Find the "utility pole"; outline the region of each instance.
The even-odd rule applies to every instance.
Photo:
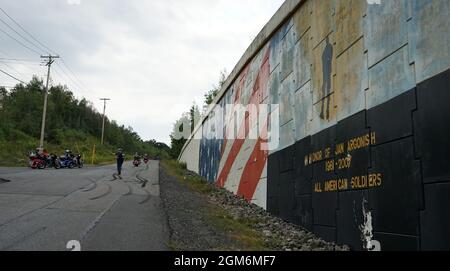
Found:
[[[103,114],[102,131],[101,141],[101,145],[103,145],[104,139],[104,133],[105,119],[106,103],[107,100],[112,100],[109,98],[102,98],[99,100],[103,100],[104,104]]]
[[[40,148],[41,152],[44,146],[44,137],[46,118],[47,105],[48,95],[48,89],[50,74],[50,68],[54,61],[53,59],[59,58],[59,56],[53,56],[49,54],[50,55],[40,57],[48,60],[46,65],[48,68],[47,78],[44,97],[44,103],[42,120],[41,131],[39,148]]]

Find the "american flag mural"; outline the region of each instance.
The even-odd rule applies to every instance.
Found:
[[[383,0],[377,1],[355,0],[287,0],[258,36],[241,59],[217,98],[214,108],[208,112],[199,128],[185,146],[180,159],[206,179],[264,208],[271,213],[314,232],[326,240],[349,245],[356,250],[368,250],[375,241],[384,250],[450,249],[450,147],[449,104],[450,98],[450,5],[448,1],[434,0]]]
[[[270,49],[267,45],[256,58],[244,68],[244,70],[219,104],[220,111],[213,110],[203,124],[203,135],[200,145],[200,174],[210,181],[217,182],[217,186],[224,187],[248,200],[256,203],[261,206],[265,207],[265,187],[257,187],[266,177],[268,151],[261,148],[261,144],[266,140],[268,120],[267,114],[263,118],[262,113],[258,111],[250,117],[249,114],[245,114],[250,106],[258,106],[268,98],[269,62]],[[252,129],[258,132],[253,136],[248,136]]]

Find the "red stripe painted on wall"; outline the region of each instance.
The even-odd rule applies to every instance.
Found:
[[[248,118],[244,118],[243,123],[241,123],[237,139],[235,139],[231,148],[230,152],[227,157],[224,166],[221,171],[217,180],[217,184],[220,188],[224,186],[233,165],[249,133],[248,125],[249,127]],[[248,104],[253,104],[258,105],[267,91],[267,87],[269,79],[269,74],[270,68],[268,59],[270,51],[268,47],[264,56],[263,63],[258,73],[257,79],[254,86],[253,91]],[[258,170],[260,166],[258,162],[258,167],[254,169],[248,169],[246,174],[247,178],[244,180],[254,183],[250,186],[255,186],[252,195],[253,195],[265,164],[263,165],[261,170]],[[268,160],[267,159],[267,153],[260,153],[256,150],[260,148],[262,142],[259,138],[252,154],[261,159],[256,161]],[[263,133],[267,133],[267,123],[266,123],[262,132]],[[255,170],[255,176],[250,172],[251,170]],[[255,159],[250,159],[247,161],[252,161]],[[266,158],[262,159],[265,154]]]
[[[251,155],[245,166],[238,188],[237,195],[243,196],[246,200],[251,201],[255,192],[268,158],[268,150],[262,150],[261,147],[262,143],[267,143],[266,135],[263,135],[262,138],[259,138]],[[267,131],[267,126],[265,126],[264,130]]]
[[[268,151],[260,149],[263,143],[267,143],[268,127],[268,118],[261,130],[261,134],[244,168],[244,170],[239,183],[237,194],[244,197],[246,200],[251,201],[255,192],[268,159]],[[259,74],[258,73],[257,88],[258,88],[256,97],[258,101],[260,104],[267,91],[270,70],[268,58],[268,53],[266,58]]]
[[[225,135],[224,136],[224,140],[221,151],[221,157],[223,157],[224,152],[230,136],[232,129],[234,129],[234,113],[236,110],[236,106],[239,102],[241,94],[242,91],[245,85],[245,81],[246,81],[250,65],[248,64],[245,68],[243,72],[243,74],[239,82],[238,88],[236,89],[235,96],[233,100],[233,107],[230,114],[229,118],[227,122]]]

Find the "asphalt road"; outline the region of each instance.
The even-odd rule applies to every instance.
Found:
[[[142,164],[137,168],[125,162],[121,180],[114,176],[116,166],[90,167],[79,169],[58,169],[35,170],[24,168],[0,168],[0,250],[69,250],[76,249],[79,242],[81,250],[142,250],[146,251],[159,250],[167,250],[168,233],[166,220],[161,203],[159,189],[159,161],[150,161],[148,165]]]

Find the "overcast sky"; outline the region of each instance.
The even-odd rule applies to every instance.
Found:
[[[98,111],[102,111],[101,97],[112,98],[107,107],[107,116],[121,124],[132,127],[144,139],[153,139],[169,143],[169,134],[176,119],[194,101],[201,105],[204,93],[217,83],[221,70],[231,71],[253,39],[284,1],[282,0],[128,0],[0,0],[0,7],[43,44],[62,56],[65,63],[57,60],[57,65],[52,66],[54,84],[60,83],[67,84],[78,98],[85,97],[93,102]],[[39,54],[23,47],[0,31],[0,58],[16,58],[39,61]],[[0,69],[8,72],[20,79],[28,81],[34,73],[43,76],[46,72],[45,67],[30,63],[17,64],[18,61],[0,62]],[[37,46],[42,46],[25,34],[1,11],[0,18]],[[5,31],[32,49],[40,51],[25,41],[0,21],[0,30]],[[1,73],[0,85],[11,86],[17,82]]]

